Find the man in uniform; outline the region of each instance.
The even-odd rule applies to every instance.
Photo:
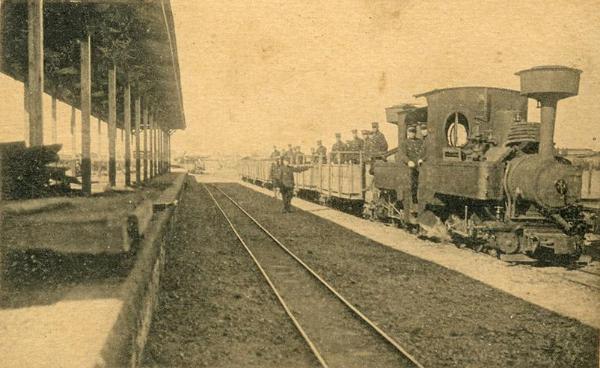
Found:
[[[304,164],[304,154],[301,150],[301,148],[300,146],[296,146],[295,148],[295,152],[294,159],[295,157],[294,163],[297,164]]]
[[[279,150],[278,150],[276,146],[273,146],[273,152],[271,154],[271,158],[279,158],[281,154]]]
[[[317,155],[317,161],[315,162],[322,163],[326,163],[327,161],[327,150],[325,146],[323,145],[321,140],[317,140],[317,146],[315,151],[316,157]]]
[[[417,196],[418,190],[419,167],[424,162],[424,158],[423,140],[416,137],[416,126],[409,126],[407,130],[406,151],[406,158],[405,162],[409,168],[410,197],[411,203],[410,209],[412,214],[416,213]]]
[[[279,169],[279,186],[282,197],[283,203],[283,213],[287,213],[291,212],[291,200],[293,196],[294,182],[294,172],[300,172],[308,170],[311,166],[300,166],[294,167],[290,166],[290,162],[288,158],[284,157],[282,161],[282,164]]]
[[[427,124],[425,123],[421,123],[420,126],[420,131],[421,137],[424,142],[425,143],[428,136],[428,131]]]
[[[358,132],[355,128],[352,131],[353,136],[352,140],[348,141],[347,146],[347,150],[353,152],[349,154],[349,160],[353,163],[359,163],[360,153],[364,147],[364,141],[358,136]]]
[[[282,156],[288,158],[291,163],[293,160],[294,153],[293,148],[291,144],[288,144],[288,149],[284,152]]]
[[[362,133],[363,141],[363,154],[364,160],[365,162],[369,160],[370,160],[373,150],[373,146],[372,141],[370,135],[371,135],[371,131],[367,130],[362,130],[361,133]]]
[[[372,132],[371,137],[373,148],[373,155],[380,156],[387,152],[388,148],[388,144],[386,139],[384,135],[379,131],[379,126],[378,122],[372,122]]]
[[[273,194],[274,198],[277,198],[277,192],[280,191],[281,185],[280,178],[281,180],[281,173],[282,159],[281,157],[277,157],[274,163],[272,164],[271,169],[271,178],[273,190]]]
[[[344,144],[341,138],[341,134],[339,133],[335,133],[335,135],[336,141],[332,147],[332,161],[337,164],[345,162],[345,158],[343,152],[347,151],[347,149],[346,144]]]

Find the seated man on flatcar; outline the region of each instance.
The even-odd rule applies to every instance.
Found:
[[[295,160],[294,159],[294,164],[304,164],[305,158],[304,159],[304,154],[301,150],[301,148],[300,146],[296,146],[295,148],[295,152],[294,156]]]
[[[332,162],[336,164],[344,163],[345,161],[345,151],[347,151],[347,147],[345,143],[342,141],[341,137],[341,133],[335,133],[335,135],[336,141],[332,147]]]
[[[367,130],[363,130],[361,131],[363,138],[363,147],[362,154],[363,152],[364,161],[366,161],[370,160],[373,150],[373,144],[370,135],[371,135],[371,131]]]
[[[294,151],[292,144],[288,144],[288,149],[284,151],[282,156],[285,157],[287,157],[290,161],[291,162],[293,161]]]
[[[270,157],[273,158],[279,158],[281,155],[280,151],[278,150],[276,146],[273,146],[273,152],[272,152]]]
[[[358,137],[358,133],[357,129],[352,129],[353,139],[348,141],[347,146],[348,151],[351,151],[348,155],[348,160],[352,163],[359,163],[360,159],[360,153],[363,149],[364,145],[364,140]]]
[[[317,140],[317,146],[315,150],[315,154],[317,158],[316,162],[321,163],[326,163],[327,161],[327,150],[325,146],[323,145],[321,140]]]
[[[373,122],[372,125],[371,142],[372,140],[373,154],[375,156],[381,156],[388,151],[388,144],[386,139],[384,135],[379,130],[379,122]]]

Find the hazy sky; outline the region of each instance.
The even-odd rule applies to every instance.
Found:
[[[384,108],[405,101],[412,101],[414,94],[437,88],[464,85],[487,85],[519,89],[519,81],[513,72],[536,65],[560,64],[583,69],[579,96],[559,103],[556,141],[561,146],[592,146],[592,136],[600,134],[600,1],[468,1],[396,1],[392,0],[316,1],[216,1],[172,0],[176,27],[188,129],[174,137],[177,146],[188,151],[269,151],[272,144],[298,143],[307,150],[321,136],[330,144],[335,132],[340,131],[348,138],[350,129],[367,127],[371,121],[381,121],[391,141],[396,142],[393,126],[384,123]]]
[[[178,152],[212,153],[216,152],[269,153],[272,145],[301,144],[306,153],[320,137],[330,147],[338,130],[348,139],[352,128],[369,128],[371,121],[379,121],[392,147],[397,140],[395,126],[385,123],[384,107],[408,101],[426,102],[412,98],[414,94],[448,86],[485,85],[519,89],[516,71],[537,65],[560,64],[582,69],[580,95],[560,102],[557,119],[556,141],[560,147],[594,147],[600,151],[600,0],[526,0],[512,1],[458,0],[319,0],[252,1],[244,0],[171,0],[175,18],[185,111],[188,129],[174,135],[172,147]],[[0,74],[0,141],[21,140],[24,134],[23,96],[22,84]],[[70,153],[69,107],[59,103],[59,140]],[[45,142],[50,142],[50,98],[45,96]],[[98,150],[97,131],[95,121],[92,131],[92,151]],[[101,153],[106,154],[105,130],[101,135]],[[531,120],[539,119],[539,109],[530,108]]]

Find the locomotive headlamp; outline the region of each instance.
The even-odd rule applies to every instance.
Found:
[[[555,187],[558,193],[564,196],[567,194],[568,190],[568,186],[565,180],[564,179],[560,179],[555,182]]]

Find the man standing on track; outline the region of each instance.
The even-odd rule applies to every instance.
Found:
[[[291,200],[293,196],[294,186],[294,172],[300,172],[308,170],[311,167],[306,165],[302,166],[294,167],[290,166],[290,161],[287,157],[283,157],[283,163],[279,169],[279,184],[283,202],[283,208],[282,212],[287,213],[291,212]]]

